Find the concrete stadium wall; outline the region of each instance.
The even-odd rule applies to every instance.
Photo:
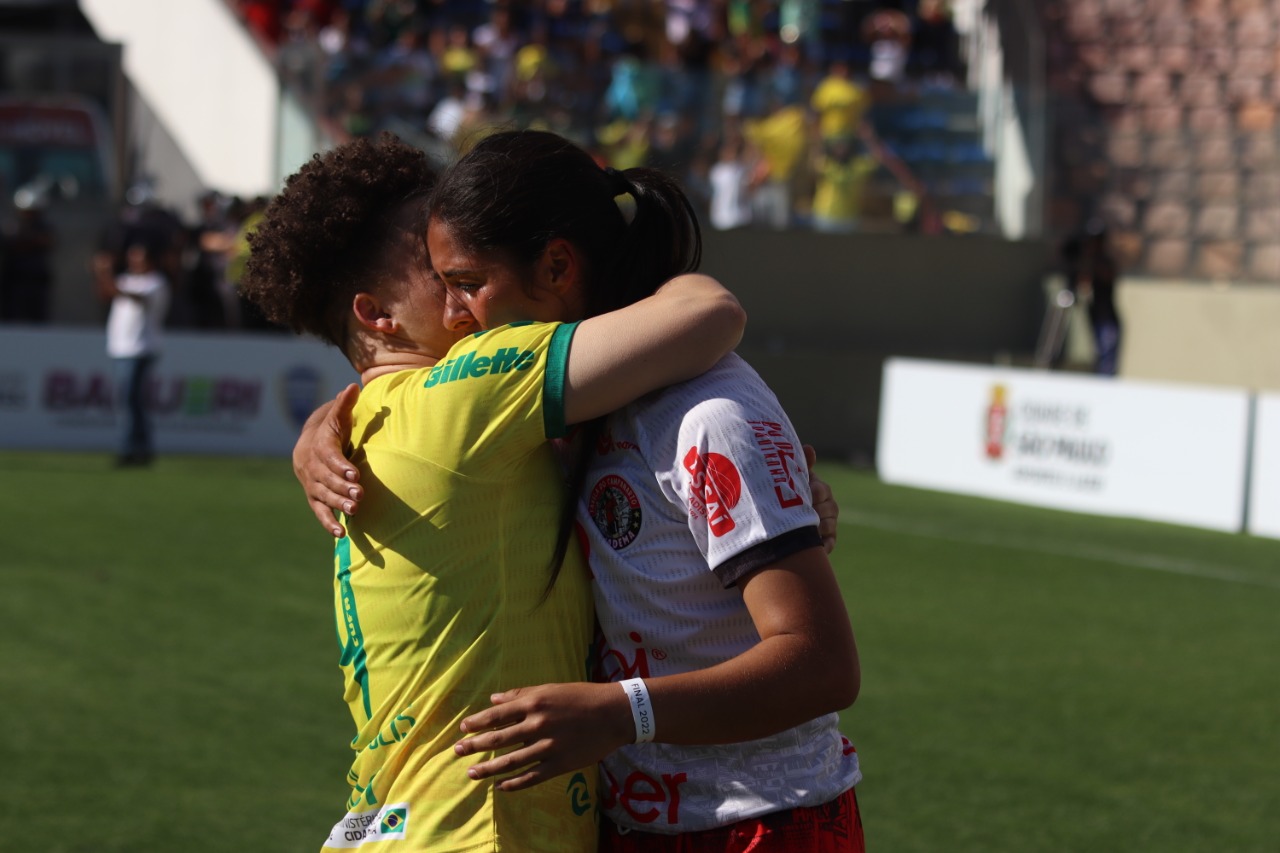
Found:
[[[748,329],[740,350],[775,391],[805,441],[815,446],[823,457],[869,465],[874,457],[883,359],[897,355],[987,363],[1026,363],[1034,350],[1044,312],[1043,278],[1052,255],[1046,243],[971,236],[955,239],[871,234],[839,235],[743,230],[705,233],[703,270],[733,288],[749,313]]]
[[[1280,286],[1250,284],[1217,284],[1168,280],[1125,279],[1117,287],[1117,307],[1123,326],[1120,374],[1126,378],[1188,382],[1238,386],[1256,390],[1280,391],[1280,292]]]

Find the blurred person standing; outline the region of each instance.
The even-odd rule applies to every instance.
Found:
[[[851,233],[857,230],[863,200],[863,193],[867,177],[875,171],[878,165],[875,158],[865,153],[858,154],[850,138],[840,137],[823,144],[818,150],[813,165],[816,176],[816,187],[813,201],[812,226],[815,230],[828,233]]]
[[[54,228],[45,213],[48,198],[43,194],[33,194],[20,200],[15,221],[5,224],[0,244],[0,321],[41,324],[49,322],[53,279],[52,255],[56,242]]]
[[[879,100],[889,99],[903,82],[910,53],[913,33],[912,20],[898,8],[882,8],[870,14],[864,22],[862,35],[870,50],[869,75],[871,79],[873,97]]]
[[[134,182],[125,193],[125,204],[117,216],[103,232],[94,259],[95,270],[99,263],[107,264],[115,276],[127,270],[126,254],[129,247],[138,244],[144,245],[156,270],[166,277],[170,289],[183,283],[182,256],[188,231],[178,216],[157,201],[153,181],[145,177]]]
[[[191,309],[190,326],[204,329],[224,328],[234,325],[233,319],[236,315],[228,299],[232,293],[226,278],[227,258],[234,242],[234,232],[227,219],[225,202],[217,192],[206,192],[198,198],[198,218],[189,235],[189,245],[192,250],[186,275],[186,291]]]
[[[864,89],[852,79],[849,63],[841,58],[831,62],[824,77],[819,81],[810,98],[810,106],[816,115],[819,138],[825,141],[840,137],[852,137],[856,135],[863,119],[863,115],[869,104],[869,99]]]
[[[1106,226],[1102,220],[1094,218],[1087,221],[1079,231],[1067,239],[1062,248],[1062,256],[1067,286],[1074,296],[1086,303],[1096,349],[1095,374],[1113,376],[1118,372],[1118,360],[1121,336],[1121,325],[1114,299],[1115,288],[1118,275],[1118,265],[1111,251]]]
[[[792,225],[795,187],[803,168],[809,137],[806,112],[803,106],[796,104],[774,104],[775,108],[764,118],[744,120],[743,127],[745,136],[760,152],[758,168],[752,182],[754,189],[752,200],[755,221],[779,231]]]
[[[718,230],[728,230],[749,225],[752,220],[749,180],[750,170],[744,158],[744,146],[741,137],[729,136],[721,145],[717,160],[710,167],[708,177],[710,195],[709,206],[709,219],[712,227]]]
[[[909,62],[909,69],[915,71],[931,84],[949,86],[954,85],[961,74],[963,64],[960,52],[959,35],[953,20],[953,13],[947,0],[920,0],[913,25],[913,32]]]
[[[146,242],[131,242],[125,249],[125,271],[114,275],[109,260],[103,256],[95,259],[94,272],[100,295],[110,303],[106,332],[106,350],[116,365],[116,400],[123,410],[122,439],[117,464],[121,467],[146,466],[152,462],[154,455],[152,427],[147,406],[149,379],[159,354],[161,331],[171,297],[168,279],[157,267],[151,249]]]

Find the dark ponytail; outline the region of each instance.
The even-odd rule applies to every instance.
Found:
[[[613,253],[612,266],[588,286],[589,313],[594,315],[627,306],[653,294],[662,283],[679,274],[696,271],[701,262],[701,233],[694,210],[677,181],[663,171],[647,168],[633,168],[621,172],[610,169],[606,171],[616,195],[630,195],[634,209],[621,243]]]

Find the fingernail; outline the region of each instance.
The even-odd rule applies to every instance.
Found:
[[[353,488],[349,490],[349,497],[354,498],[352,499],[358,498],[359,493],[357,489]]]
[[[479,777],[479,775],[474,768],[469,768],[467,772],[468,777],[476,781]]]
[[[341,528],[335,527],[331,531],[333,536],[337,538],[342,538],[342,532]]]
[[[353,512],[354,506],[352,502],[348,501],[343,504],[343,511],[349,514]]]
[[[344,472],[345,478],[350,481],[354,481],[356,477],[356,471],[349,469]]]

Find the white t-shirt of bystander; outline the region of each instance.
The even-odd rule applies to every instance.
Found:
[[[114,358],[134,358],[158,353],[162,325],[169,306],[170,290],[167,280],[161,272],[123,273],[117,277],[117,289],[122,292],[112,299],[107,322],[107,355]]]

